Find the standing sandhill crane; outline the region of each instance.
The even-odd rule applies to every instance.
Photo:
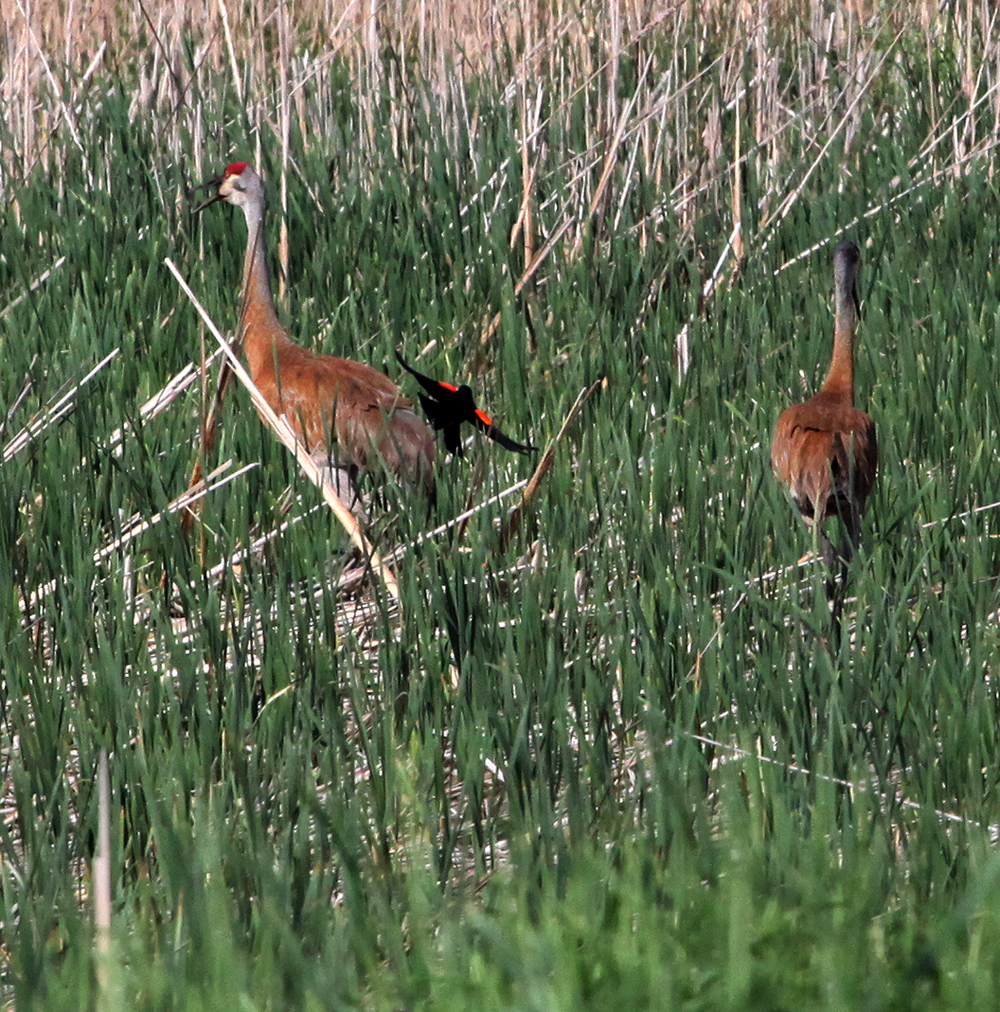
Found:
[[[366,363],[314,353],[292,342],[277,318],[271,289],[265,233],[266,196],[263,182],[248,163],[231,163],[219,178],[203,185],[216,188],[216,193],[196,208],[197,212],[221,200],[242,209],[248,230],[243,276],[243,296],[239,329],[252,379],[277,415],[284,415],[342,499],[353,495],[353,477],[358,468],[374,470],[384,467],[433,497],[435,446],[433,433],[390,379]]]
[[[857,318],[856,276],[859,251],[854,242],[839,242],[834,253],[835,305],[834,347],[829,372],[819,392],[807,401],[787,408],[778,419],[772,443],[772,465],[777,478],[786,485],[805,522],[816,529],[822,541],[824,558],[831,569],[838,555],[845,563],[849,560],[860,535],[860,520],[877,474],[877,445],[875,425],[868,415],[854,406],[853,350]],[[839,517],[846,527],[848,538],[836,552],[821,527],[828,517]]]

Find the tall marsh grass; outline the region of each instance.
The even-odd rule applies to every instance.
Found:
[[[992,1007],[1000,990],[998,882],[997,398],[999,27],[989,4],[509,3],[69,3],[14,1],[0,20],[0,447],[0,581],[3,832],[0,836],[0,988],[7,1008],[699,1008]],[[267,180],[282,315],[301,344],[370,361],[400,380],[395,347],[429,374],[468,381],[505,431],[548,448],[582,392],[592,389],[509,544],[500,531],[533,465],[484,441],[439,468],[440,503],[430,518],[392,487],[369,533],[400,581],[398,604],[359,563],[315,490],[258,420],[242,390],[229,394],[191,537],[178,504],[199,454],[199,425],[213,392],[212,340],[165,264],[170,258],[223,330],[235,321],[244,229],[222,206],[193,219],[194,186],[234,160],[253,160]],[[815,389],[827,366],[832,330],[830,248],[841,235],[862,247],[858,401],[877,422],[882,462],[838,641],[805,531],[769,474],[768,438],[780,408]],[[107,948],[93,926],[99,755],[110,756],[112,916]],[[470,506],[479,507],[462,528],[416,540]]]

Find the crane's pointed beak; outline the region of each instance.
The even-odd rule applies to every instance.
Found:
[[[222,182],[222,176],[208,181],[200,185],[195,189],[203,189],[214,188],[217,192],[193,209],[192,213],[196,214],[215,203],[224,199],[222,194],[217,191]]]

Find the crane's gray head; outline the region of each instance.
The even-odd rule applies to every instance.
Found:
[[[835,248],[834,254],[836,258],[842,258],[855,264],[859,260],[860,254],[859,249],[855,243],[849,240],[842,240]],[[230,169],[234,168],[231,165]]]
[[[237,162],[229,165],[220,177],[211,180],[202,185],[202,188],[215,188],[216,192],[195,209],[195,214],[220,200],[242,208],[252,203],[262,203],[265,198],[263,183],[249,163]]]
[[[855,310],[859,311],[859,305],[856,287],[857,266],[860,258],[860,253],[856,244],[850,241],[842,241],[836,247],[834,253],[834,270],[835,288],[837,292],[841,292],[854,303]]]
[[[834,248],[834,266],[835,276],[846,279],[854,276],[860,256],[859,250],[856,244],[850,241],[842,241]]]

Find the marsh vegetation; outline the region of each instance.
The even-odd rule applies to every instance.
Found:
[[[1000,26],[989,4],[508,2],[17,3],[0,21],[0,404],[0,703],[4,832],[0,838],[0,986],[5,1007],[179,1009],[990,1008],[1000,992],[998,729],[998,184],[994,168],[1000,125]],[[394,351],[429,375],[469,384],[503,431],[547,449],[582,391],[597,387],[556,446],[553,466],[508,544],[496,536],[533,462],[479,439],[462,462],[439,462],[437,515],[413,511],[405,489],[389,488],[371,535],[400,583],[397,604],[377,579],[342,579],[355,564],[343,531],[237,389],[228,398],[196,525],[185,539],[180,510],[213,384],[212,339],[164,261],[173,261],[223,331],[235,325],[244,233],[227,212],[193,218],[194,185],[245,159],[267,179],[280,313],[299,343],[373,363],[416,394]],[[844,237],[861,247],[857,402],[878,424],[881,462],[837,644],[809,536],[769,473],[769,438],[779,410],[818,388],[829,361],[831,248]],[[112,919],[107,951],[95,949],[91,868],[99,826],[94,774],[105,749],[110,767]],[[414,541],[469,506],[480,507],[462,529]]]

